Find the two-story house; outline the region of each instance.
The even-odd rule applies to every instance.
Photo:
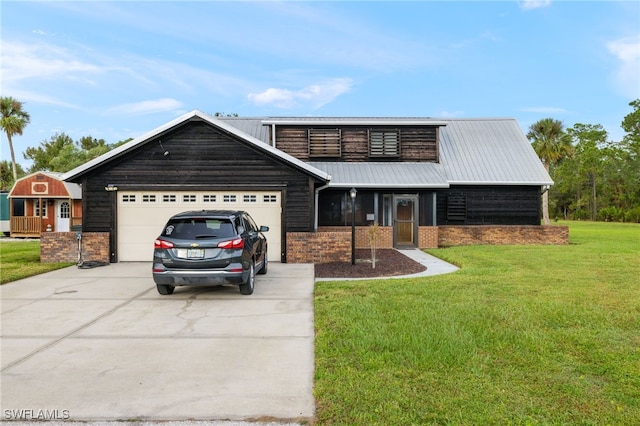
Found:
[[[259,224],[269,226],[269,259],[273,261],[311,261],[332,260],[321,253],[339,252],[350,244],[352,220],[358,228],[357,246],[367,247],[366,230],[374,222],[381,226],[381,247],[433,247],[438,245],[438,229],[443,226],[494,225],[540,226],[540,193],[553,183],[516,121],[512,119],[346,118],[266,117],[262,118],[214,117],[194,110],[65,174],[63,180],[81,184],[83,188],[83,232],[109,232],[111,261],[146,261],[151,259],[153,242],[169,216],[179,211],[205,209],[240,209],[249,211]]]

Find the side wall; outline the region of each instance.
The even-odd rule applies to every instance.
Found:
[[[72,262],[78,262],[79,258],[79,247],[78,234],[74,232],[45,232],[40,235],[40,262],[45,263]],[[83,262],[94,262],[109,263],[109,233],[87,232],[81,234],[81,239],[80,243],[81,251],[81,258]]]

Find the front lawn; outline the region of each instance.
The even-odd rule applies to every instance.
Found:
[[[3,241],[0,238],[0,285],[9,282],[73,265],[73,263],[40,263],[40,242],[36,240],[16,241]]]
[[[451,424],[603,424],[632,425],[640,422],[640,224],[570,223],[570,246],[480,246],[439,249],[430,252],[463,268],[454,274],[423,278],[345,282],[317,282],[315,302],[316,352],[315,394],[318,406],[318,424],[360,425]]]

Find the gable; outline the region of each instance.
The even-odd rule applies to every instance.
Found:
[[[8,195],[9,198],[65,198],[80,199],[82,194],[81,189],[77,184],[67,183],[61,180],[61,174],[46,172],[37,172],[21,178],[17,180]]]

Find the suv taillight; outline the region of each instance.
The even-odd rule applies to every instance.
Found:
[[[237,238],[239,239],[236,239],[225,241],[218,243],[218,248],[229,249],[242,249],[244,246],[244,240],[241,238]]]
[[[164,240],[160,239],[156,239],[154,242],[154,249],[169,249],[174,247],[174,243]]]

